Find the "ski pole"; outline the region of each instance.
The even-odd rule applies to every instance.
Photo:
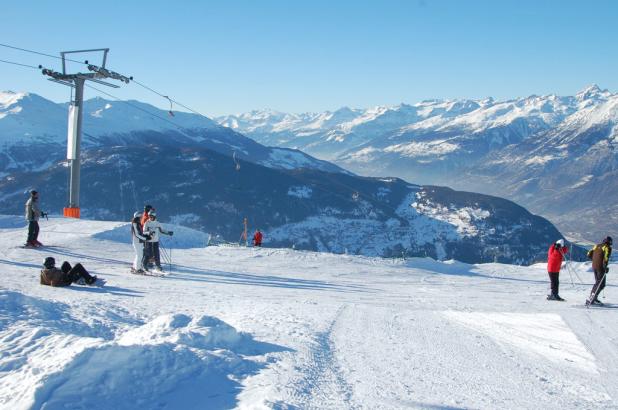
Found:
[[[174,240],[172,237],[170,241],[169,256],[169,272],[171,275],[172,271],[172,256],[173,244]]]

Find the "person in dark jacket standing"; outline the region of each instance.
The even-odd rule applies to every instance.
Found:
[[[40,277],[40,284],[56,287],[68,286],[83,279],[84,282],[89,285],[93,285],[98,278],[89,274],[83,266],[79,263],[72,267],[66,260],[59,269],[55,267],[55,259],[52,257],[47,257],[44,262]]]
[[[143,265],[143,269],[147,270],[148,264],[151,258],[153,258],[153,252],[152,248],[151,243],[145,241],[143,244],[143,255],[142,257],[144,261]],[[141,217],[140,222],[142,233],[145,224],[149,218],[148,214],[152,209],[154,212],[154,208],[148,204],[144,206],[144,210]]]
[[[551,245],[548,251],[548,260],[547,267],[551,285],[551,294],[547,296],[547,300],[565,301],[559,295],[559,274],[564,255],[568,252],[568,247],[565,246],[563,239],[560,239]]]
[[[42,243],[38,241],[39,229],[38,219],[47,215],[46,213],[41,211],[39,207],[39,193],[35,190],[30,191],[30,197],[25,204],[25,218],[28,223],[28,237],[25,246],[30,247],[38,247],[42,246]]]
[[[613,239],[608,235],[601,243],[594,246],[593,249],[588,252],[588,257],[592,259],[592,266],[595,277],[595,284],[594,284],[590,295],[586,302],[586,306],[593,304],[602,304],[598,299],[599,293],[605,288],[606,282],[606,276],[609,271],[609,261],[611,256]]]

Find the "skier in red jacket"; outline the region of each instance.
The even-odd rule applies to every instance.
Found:
[[[558,292],[559,284],[559,274],[564,255],[568,252],[568,247],[564,246],[564,239],[560,239],[551,245],[548,251],[548,262],[547,267],[551,285],[551,294],[547,296],[547,300],[565,301],[560,297]]]
[[[263,236],[259,229],[257,229],[254,234],[253,239],[253,245],[257,247],[261,247],[262,243],[262,240]]]

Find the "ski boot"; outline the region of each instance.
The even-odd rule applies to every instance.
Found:
[[[557,294],[551,294],[547,296],[547,300],[562,301],[566,300],[562,298]]]

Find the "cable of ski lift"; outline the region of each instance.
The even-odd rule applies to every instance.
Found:
[[[122,81],[128,84],[130,81],[168,100],[171,104],[175,104],[195,114],[203,117],[209,119],[207,116],[192,108],[160,92],[159,92],[143,83],[136,80],[131,76],[126,76],[118,73],[95,65],[89,64],[88,60],[80,61],[64,57],[64,60],[80,64],[85,64],[89,70],[103,74],[107,77]],[[63,57],[58,56],[34,50],[27,49],[6,44],[0,42],[0,46],[7,48],[39,55],[51,58],[62,60]],[[33,68],[37,68],[34,66],[30,66],[28,65],[3,61],[11,64],[22,65]],[[169,115],[174,116],[172,108]]]
[[[21,51],[35,54],[48,57],[62,60],[62,57],[57,56],[37,51],[22,48],[6,44],[0,43],[0,46]],[[74,60],[67,58],[64,60],[74,62],[80,64],[86,64],[84,61],[80,61]]]
[[[39,67],[26,64],[5,60],[0,59],[0,63],[1,62],[14,65],[26,67],[35,69],[39,69]]]
[[[153,117],[157,118],[170,124],[179,129],[184,136],[190,137],[185,133],[186,129],[185,128],[167,119],[137,106],[121,99],[111,94],[90,85],[86,84],[85,86],[96,91],[100,93],[108,96],[114,99],[119,102],[127,105],[133,108],[143,112]]]

